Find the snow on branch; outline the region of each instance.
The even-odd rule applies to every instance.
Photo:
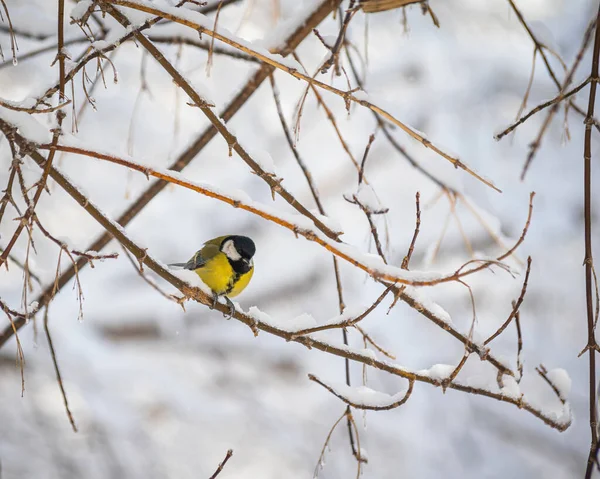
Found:
[[[382,259],[359,251],[353,246],[332,240],[313,228],[311,222],[299,215],[285,215],[272,208],[253,201],[246,195],[239,192],[228,192],[210,185],[192,182],[184,178],[181,174],[164,169],[148,167],[129,159],[77,146],[71,146],[71,144],[64,144],[56,145],[55,150],[88,156],[121,165],[149,176],[170,182],[247,211],[286,228],[294,233],[320,245],[335,255],[369,274],[373,278],[393,283],[417,286],[429,286],[457,280],[463,277],[484,269],[491,264],[496,264],[501,260],[478,260],[479,265],[470,269],[459,268],[455,273],[445,274],[435,272],[411,271],[383,263]],[[501,256],[502,259],[509,256],[519,243],[508,252]],[[49,149],[51,145],[41,145],[41,149]]]
[[[342,97],[348,108],[351,102],[357,103],[380,115],[403,130],[407,134],[451,163],[457,168],[462,169],[488,186],[500,192],[501,190],[494,185],[492,181],[482,176],[469,167],[458,158],[447,153],[415,129],[398,120],[388,112],[365,99],[363,95],[356,94],[355,90],[342,91],[301,72],[298,64],[277,54],[273,54],[240,38],[223,28],[213,30],[213,26],[204,15],[192,11],[179,9],[175,7],[163,6],[159,9],[155,3],[143,0],[106,0],[105,3],[122,6],[162,17],[191,28],[201,33],[205,33],[250,55],[295,77]]]
[[[545,410],[526,400],[523,395],[515,395],[513,389],[498,389],[488,385],[473,385],[468,382],[464,383],[454,379],[448,383],[437,374],[427,370],[415,372],[386,360],[377,359],[372,350],[360,350],[324,339],[317,333],[307,336],[299,336],[283,328],[266,314],[253,307],[249,313],[243,313],[237,306],[232,317],[249,326],[256,335],[261,331],[301,344],[310,349],[315,349],[356,362],[362,363],[408,380],[422,382],[438,387],[448,388],[490,398],[511,404],[530,413],[551,427],[561,431],[567,430],[571,422],[570,403],[561,404],[561,411]],[[213,305],[213,299],[207,287],[201,284],[197,276],[186,271],[180,272],[176,275],[149,253],[147,249],[140,246],[126,233],[122,227],[112,220],[85,195],[62,173],[54,165],[48,169],[49,176],[107,230],[141,262],[181,292],[184,296],[208,306]],[[47,167],[47,160],[35,149],[28,154],[42,168]],[[229,313],[229,306],[218,302],[214,308],[223,313]],[[25,139],[16,134],[19,143],[27,143]],[[4,130],[8,126],[0,120],[0,126]],[[195,284],[187,282],[193,277]]]
[[[408,400],[412,393],[415,380],[409,380],[408,388],[405,392],[401,392],[391,395],[376,391],[365,386],[355,387],[350,387],[345,384],[340,384],[332,385],[326,383],[313,374],[309,374],[308,378],[312,381],[320,385],[347,404],[357,409],[368,410],[388,410],[396,408],[404,404]]]

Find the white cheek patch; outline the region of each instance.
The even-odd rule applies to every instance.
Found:
[[[230,260],[234,261],[238,261],[242,258],[238,251],[236,249],[233,240],[227,240],[223,245],[221,249],[222,251]]]

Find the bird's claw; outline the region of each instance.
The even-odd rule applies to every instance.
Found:
[[[228,309],[228,313],[223,313],[224,317],[228,320],[232,318],[236,310],[234,305],[232,301],[226,296],[221,296],[225,299]],[[217,304],[218,304],[220,295],[214,294],[213,297],[212,306],[211,304],[211,309],[215,309]]]
[[[235,313],[235,307],[232,301],[226,296],[224,296],[225,299],[228,307],[229,309],[229,313],[228,315],[224,313],[224,317],[229,320],[230,319],[232,318],[234,313]]]

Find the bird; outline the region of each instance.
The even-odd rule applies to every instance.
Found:
[[[203,247],[199,250],[185,263],[173,263],[168,266],[194,271],[200,278],[213,292],[213,309],[216,305],[219,297],[224,297],[230,310],[229,319],[234,315],[235,307],[229,298],[239,295],[248,285],[254,273],[254,263],[253,259],[256,249],[253,240],[246,236],[234,235],[219,236],[204,243]]]

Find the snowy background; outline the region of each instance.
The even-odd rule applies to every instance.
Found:
[[[371,100],[457,154],[463,161],[494,180],[504,193],[495,193],[395,129],[394,135],[424,167],[465,194],[509,245],[519,236],[526,218],[529,191],[537,191],[532,226],[517,258],[534,257],[528,293],[521,310],[525,368],[522,391],[557,409],[556,399],[533,369],[539,364],[566,369],[572,379],[573,425],[562,434],[512,405],[417,383],[411,399],[397,410],[356,415],[369,460],[363,478],[419,478],[582,477],[589,445],[587,358],[576,358],[586,341],[583,257],[583,119],[570,116],[570,141],[566,143],[560,110],[524,183],[518,180],[526,154],[544,115],[535,117],[499,143],[492,137],[515,118],[530,76],[533,45],[505,0],[430,1],[442,24],[439,30],[416,8],[407,9],[409,32],[404,32],[400,10],[369,16],[365,46],[365,14],[357,13],[348,32],[362,53],[368,47],[367,91]],[[0,453],[2,478],[209,478],[230,447],[235,451],[220,478],[311,478],[325,437],[345,405],[306,377],[309,372],[331,381],[343,381],[344,360],[260,333],[256,339],[249,328],[197,304],[187,304],[185,313],[143,282],[114,241],[107,249],[121,255],[80,272],[85,297],[83,322],[79,322],[75,290],[65,286],[50,307],[50,325],[69,400],[80,432],[74,435],[67,420],[41,325],[37,337],[31,324],[19,332],[26,354],[25,393],[22,399],[13,339],[0,350]],[[186,190],[169,186],[128,226],[129,233],[164,263],[184,261],[207,239],[224,234],[247,234],[257,243],[255,279],[238,300],[245,310],[254,305],[283,321],[308,312],[320,322],[337,314],[337,298],[330,256],[322,248],[261,219]],[[186,99],[150,56],[144,60],[149,91],[139,93],[143,48],[128,41],[113,56],[120,82],[96,89],[97,112],[89,108],[79,119],[79,140],[134,157],[148,165],[168,166],[208,124],[200,110],[186,106]],[[433,257],[451,207],[438,188],[401,158],[380,132],[372,146],[366,176],[390,213],[376,224],[389,227],[388,259],[399,266],[414,230],[414,194],[420,190],[423,208],[422,227],[411,267],[451,272],[470,257],[456,220],[451,217],[438,253]],[[298,148],[313,174],[329,216],[343,226],[344,241],[374,252],[364,214],[342,198],[356,189],[357,174],[314,96],[309,95],[302,118]],[[463,345],[401,302],[386,317],[388,299],[362,325],[406,367],[420,370],[439,363],[458,364]],[[268,150],[285,185],[305,204],[314,207],[310,193],[284,139],[267,80],[230,123],[233,132],[256,149]],[[84,157],[62,155],[58,164],[114,219],[148,184],[145,176]],[[524,14],[570,65],[597,5],[597,1],[531,0],[518,2]],[[196,87],[222,107],[254,69],[256,65],[216,55],[210,76],[206,77],[206,52],[188,47],[159,47]],[[183,173],[190,179],[247,192],[253,199],[270,204],[270,191],[237,156],[229,158],[226,142],[217,136]],[[252,42],[269,37],[277,22],[295,18],[297,2],[291,0],[248,0],[222,10],[219,23]],[[478,335],[489,336],[507,316],[523,282],[499,271],[482,273],[468,279],[476,298]],[[48,230],[84,249],[101,231],[98,224],[53,183],[51,196],[44,195],[37,211]],[[0,68],[1,98],[16,100],[38,95],[57,79],[52,52]],[[347,116],[342,99],[324,94],[355,157],[360,158],[375,124],[370,112],[355,105]],[[42,0],[8,0],[14,28],[55,36],[56,4]],[[344,424],[335,431],[320,478],[352,478],[356,470]],[[454,283],[426,291],[450,313],[459,330],[467,332],[472,318],[467,289]],[[341,275],[348,307],[372,303],[383,288],[344,263]],[[470,210],[459,202],[457,214],[474,251],[492,255],[502,251]],[[276,78],[289,124],[305,84],[278,71]],[[58,248],[40,239],[32,269],[46,281],[53,280]],[[1,298],[17,308],[21,300],[22,272],[13,265],[0,275]],[[553,97],[557,90],[538,58],[529,106]],[[369,369],[368,386],[392,394],[407,387],[402,379]],[[493,343],[493,351],[514,366],[517,337],[513,325]],[[312,73],[327,53],[313,35],[297,51]],[[5,186],[11,155],[6,140],[0,141],[0,185]],[[473,357],[460,378],[487,372],[492,383],[495,377]],[[0,228],[2,247],[14,230],[10,208]],[[318,28],[323,36],[337,36],[338,22],[330,18]],[[21,56],[41,43],[18,36]],[[30,184],[40,175],[36,164],[25,163]],[[575,80],[589,75],[589,51]],[[8,35],[0,32],[0,43],[7,58],[10,50]],[[361,384],[361,366],[352,364],[353,384]],[[600,253],[598,220],[594,215],[595,250]],[[81,34],[77,26],[67,25],[67,39]],[[587,103],[587,87],[575,98],[581,107]],[[163,24],[154,33],[186,30]],[[24,255],[24,236],[13,253]],[[277,199],[274,206],[289,212],[289,205]],[[360,337],[351,331],[352,344],[361,347]],[[561,63],[552,60],[552,67],[562,76]],[[333,80],[338,87],[347,88],[343,77]],[[76,45],[68,48],[75,57],[81,50]],[[77,108],[85,97],[77,90]],[[595,154],[594,175],[600,174]],[[280,4],[279,21],[273,11]]]

